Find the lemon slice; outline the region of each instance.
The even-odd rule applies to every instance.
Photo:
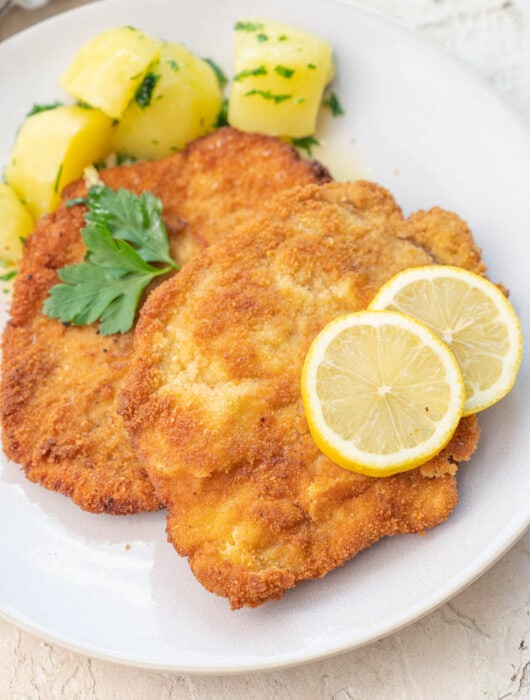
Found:
[[[465,398],[463,380],[455,357],[445,344],[426,326],[400,313],[381,311],[363,311],[336,319],[323,329],[313,342],[306,357],[302,375],[302,397],[309,428],[318,447],[336,463],[349,469],[373,476],[384,476],[410,469],[425,462],[440,451],[450,439],[460,419]]]
[[[436,265],[409,269],[398,274],[383,286],[371,303],[369,308],[396,310],[412,316],[427,325],[451,348],[457,359],[463,375],[467,398],[464,408],[464,415],[475,413],[494,404],[507,394],[514,384],[522,357],[522,334],[519,320],[511,304],[497,286],[483,277],[458,267]]]

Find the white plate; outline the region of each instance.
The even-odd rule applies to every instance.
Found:
[[[528,525],[530,514],[530,433],[528,363],[525,359],[514,392],[480,418],[483,433],[478,453],[459,472],[460,504],[449,520],[424,536],[402,536],[382,541],[321,581],[305,583],[287,594],[282,602],[232,613],[225,600],[209,594],[195,581],[186,564],[165,541],[163,513],[125,517],[84,514],[67,499],[27,482],[14,464],[2,463],[0,487],[0,606],[6,617],[49,639],[88,654],[137,665],[188,672],[224,673],[286,666],[336,653],[374,640],[420,617],[473,581],[514,543]],[[334,44],[338,68],[336,89],[347,113],[342,119],[328,120],[323,136],[349,149],[352,139],[362,160],[370,166],[374,179],[391,188],[406,212],[438,204],[459,212],[471,224],[494,279],[509,285],[513,302],[528,329],[529,299],[528,173],[530,169],[530,138],[524,127],[484,84],[460,63],[415,36],[373,14],[342,3],[323,0],[192,0],[105,0],[56,17],[0,45],[3,91],[9,98],[1,101],[0,162],[5,164],[16,128],[33,102],[47,102],[61,96],[55,82],[75,50],[92,34],[114,25],[133,24],[159,37],[182,40],[200,55],[211,56],[230,73],[232,29],[235,20],[263,15],[314,31]]]

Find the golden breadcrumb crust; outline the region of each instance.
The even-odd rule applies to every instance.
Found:
[[[144,305],[136,333],[133,361],[120,398],[120,411],[162,501],[169,507],[167,535],[179,553],[188,557],[194,574],[207,589],[230,599],[231,607],[254,606],[279,597],[300,580],[321,577],[385,535],[423,531],[445,520],[457,502],[455,466],[472,455],[480,435],[475,417],[463,418],[450,444],[428,464],[409,472],[385,478],[371,478],[344,470],[319,452],[308,430],[301,401],[300,380],[304,357],[314,337],[333,317],[365,308],[382,284],[401,269],[435,263],[451,263],[483,274],[485,268],[467,225],[453,213],[436,208],[405,219],[390,193],[373,183],[357,182],[301,187],[279,196],[261,216],[195,258],[182,272],[156,289]]]
[[[42,218],[25,246],[20,272],[15,283],[11,314],[3,339],[3,365],[0,395],[4,450],[11,460],[21,463],[28,478],[71,497],[81,508],[89,511],[122,514],[162,507],[124,429],[122,418],[116,413],[116,397],[122,383],[132,349],[132,332],[106,337],[99,336],[98,326],[72,327],[42,315],[42,306],[52,285],[58,282],[57,269],[82,261],[86,251],[80,235],[85,206],[66,207],[64,202],[55,213]],[[297,184],[321,182],[330,178],[320,165],[302,160],[292,147],[276,139],[243,133],[227,128],[194,142],[186,150],[164,160],[114,168],[100,174],[111,188],[123,187],[137,193],[149,190],[162,199],[173,257],[183,265],[197,252],[255,213],[274,193]],[[85,184],[80,181],[66,188],[64,200],[86,194]]]

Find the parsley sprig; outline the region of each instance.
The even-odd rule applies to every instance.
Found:
[[[74,325],[90,324],[97,320],[101,320],[100,333],[104,335],[127,332],[132,327],[142,292],[155,277],[165,274],[179,267],[170,256],[167,233],[162,220],[162,203],[153,194],[144,192],[140,197],[124,189],[114,191],[104,185],[90,187],[87,198],[72,200],[72,206],[84,203],[89,207],[84,216],[86,224],[82,231],[82,237],[87,249],[85,260],[81,263],[65,267],[57,272],[61,282],[52,288],[43,308],[46,315]],[[151,263],[163,263],[163,268]]]

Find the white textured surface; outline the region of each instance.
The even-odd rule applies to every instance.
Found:
[[[530,698],[530,532],[500,561],[468,589],[440,609],[402,631],[357,651],[289,670],[222,678],[168,674],[134,669],[80,656],[38,639],[0,620],[0,698],[186,698],[197,699],[296,698],[345,700],[384,699],[419,699]],[[530,0],[365,0],[359,3],[377,10],[439,42],[474,66],[516,109],[530,125]],[[30,13],[15,9],[0,23],[0,39],[42,17],[82,3],[77,0],[54,0],[48,7]],[[499,176],[492,163],[492,177]]]

